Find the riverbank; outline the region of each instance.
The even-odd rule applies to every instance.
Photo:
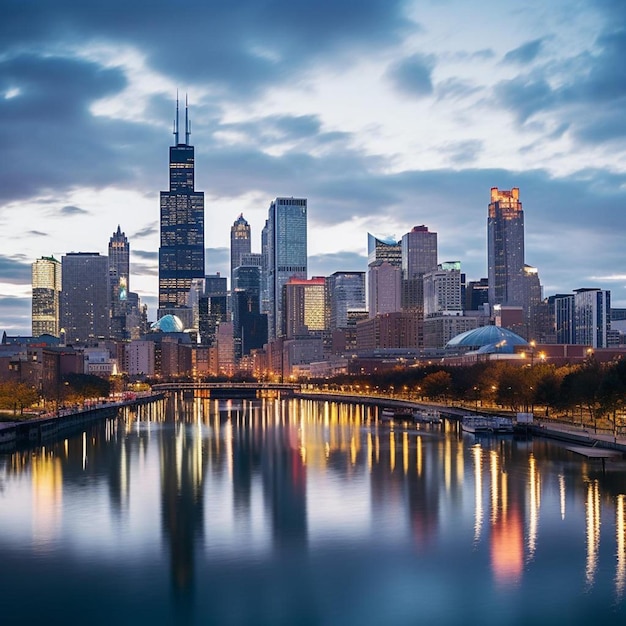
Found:
[[[125,407],[146,404],[165,398],[165,393],[147,393],[120,400],[112,401],[106,400],[95,402],[91,402],[79,407],[64,408],[56,412],[28,418],[17,421],[0,423],[0,452],[11,452],[19,448],[26,448],[39,445],[56,437],[63,436],[68,436],[80,430],[90,423],[104,419],[115,417],[120,409]]]

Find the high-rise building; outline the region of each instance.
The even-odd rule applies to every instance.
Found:
[[[59,337],[60,312],[60,298],[62,287],[62,280],[61,263],[52,256],[39,258],[32,265],[32,336],[37,337],[43,334],[48,334]]]
[[[477,281],[469,281],[467,284],[467,288],[465,294],[465,299],[464,309],[467,311],[475,311],[483,308],[483,305],[489,303],[488,294],[488,278],[482,278]]]
[[[260,314],[261,269],[259,265],[240,265],[234,269],[234,289],[231,293],[234,331],[235,335],[235,352],[236,358],[249,354],[250,350],[261,348],[267,341],[267,314]],[[242,263],[246,261],[244,256]]]
[[[401,268],[397,265],[392,265],[386,261],[378,261],[368,266],[368,305],[369,317],[373,318],[380,314],[393,313],[401,310]]]
[[[489,303],[492,307],[497,304],[519,306],[524,306],[524,216],[518,188],[514,188],[509,191],[493,187],[491,191],[491,201],[488,208],[488,269]]]
[[[284,325],[286,337],[290,339],[303,335],[314,333],[320,334],[327,330],[327,317],[326,305],[327,301],[326,290],[326,279],[322,277],[314,277],[308,280],[293,277],[284,284],[284,309],[285,321]]]
[[[283,287],[290,278],[307,279],[307,200],[303,198],[279,197],[270,203],[266,228],[267,257],[268,315],[268,334],[271,341],[286,334],[283,326],[284,314],[284,300]]]
[[[178,104],[177,100],[174,128],[175,143],[169,149],[169,191],[162,191],[160,195],[160,237],[159,260],[159,306],[158,317],[168,314],[175,314],[186,318],[191,316],[179,310],[188,308],[186,303],[193,279],[204,277],[204,192],[195,191],[195,172],[194,147],[189,145],[190,127],[188,119],[188,106],[185,107],[185,141],[180,143]]]
[[[404,310],[416,311],[419,316],[423,315],[423,275],[437,269],[437,233],[429,231],[425,225],[416,226],[408,233],[403,236],[401,241],[402,263],[402,306]]]
[[[424,273],[424,318],[441,313],[460,315],[463,309],[461,294],[461,262],[456,261],[439,264],[437,270]]]
[[[249,224],[244,218],[241,213],[231,228],[230,253],[231,284],[230,285],[231,291],[235,289],[234,282],[234,270],[241,265],[243,255],[251,253],[251,229]]]
[[[330,317],[329,322],[329,326],[330,330],[348,327],[349,311],[366,311],[365,273],[361,271],[339,271],[332,274],[327,280],[328,288],[329,310]]]
[[[129,298],[130,256],[130,246],[127,238],[118,224],[117,231],[113,233],[109,241],[108,250],[110,284],[111,322],[111,337],[119,340],[128,338],[126,331],[126,315],[128,311]]]
[[[574,289],[574,316],[575,328],[574,333],[575,343],[581,345],[588,345],[594,348],[608,348],[608,336],[611,326],[610,321],[610,291],[593,288]]]
[[[66,342],[71,344],[109,338],[110,332],[110,290],[108,257],[95,253],[78,252],[80,253],[70,253],[62,257],[61,329],[65,332]]]
[[[392,237],[380,238],[368,233],[368,266],[375,264],[377,262],[387,262],[393,266],[401,267],[402,259],[402,252],[401,243],[397,241]]]
[[[213,275],[207,275],[204,280],[204,294],[199,297],[199,330],[202,344],[209,346],[214,346],[216,341],[217,331],[220,324],[228,321],[228,312],[227,279],[218,273]]]

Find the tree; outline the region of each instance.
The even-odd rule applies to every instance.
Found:
[[[422,382],[422,393],[426,396],[432,399],[444,399],[449,396],[452,386],[452,379],[450,373],[443,371],[438,371],[427,375]]]

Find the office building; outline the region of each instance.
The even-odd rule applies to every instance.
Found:
[[[127,330],[127,315],[130,311],[129,301],[130,255],[130,246],[127,238],[118,224],[117,231],[113,233],[109,241],[108,249],[110,287],[111,317],[111,337],[118,340],[129,339],[131,334]]]
[[[260,314],[261,268],[257,265],[241,265],[234,270],[234,283],[237,287],[231,292],[236,359],[249,354],[252,349],[260,349],[267,341],[267,314]]]
[[[489,303],[488,290],[488,278],[482,278],[477,281],[469,281],[465,292],[464,307],[465,311],[473,311],[482,310],[484,305]]]
[[[234,279],[234,270],[242,264],[243,256],[251,254],[251,229],[249,224],[244,218],[241,213],[231,228],[230,241],[230,257],[231,279],[230,287],[232,292],[235,288]]]
[[[492,307],[497,304],[519,306],[524,306],[524,216],[518,188],[514,188],[509,191],[493,187],[491,191],[491,201],[488,207],[488,269],[489,303]]]
[[[593,288],[581,288],[574,291],[574,343],[581,345],[587,345],[593,348],[608,348],[608,339],[611,326],[610,311],[610,291]]]
[[[180,142],[178,104],[177,100],[174,128],[175,143],[169,149],[169,191],[162,191],[160,195],[160,237],[159,260],[159,304],[158,317],[168,314],[175,314],[182,318],[191,318],[182,309],[187,309],[187,298],[193,279],[204,277],[204,193],[195,190],[195,172],[194,147],[189,144],[190,128],[188,118],[188,106],[185,107],[185,142]]]
[[[61,262],[51,256],[38,259],[32,265],[32,337],[40,337],[43,333],[59,337],[60,321],[60,301],[62,286],[62,279]]]
[[[268,333],[270,341],[285,335],[284,323],[284,300],[283,287],[290,278],[307,279],[307,200],[303,198],[279,197],[270,203],[265,230],[266,246]]]
[[[329,327],[331,331],[340,328],[348,328],[349,311],[357,311],[362,312],[366,310],[365,273],[361,271],[339,271],[332,274],[327,280],[328,287],[329,311]]]
[[[402,252],[401,243],[395,240],[393,237],[381,238],[368,233],[368,267],[378,262],[387,262],[393,266],[401,267],[402,261]]]
[[[322,334],[327,328],[327,310],[326,279],[322,277],[314,277],[308,280],[296,278],[289,279],[284,286],[284,312],[285,318],[284,325],[286,337],[290,339],[312,333]]]
[[[415,226],[409,233],[403,236],[401,242],[402,264],[402,310],[414,311],[419,315],[423,315],[423,275],[437,269],[437,233],[430,232],[425,225]]]
[[[110,290],[108,257],[95,253],[78,252],[80,253],[70,253],[62,257],[61,327],[65,333],[65,339],[68,344],[89,342],[110,337]]]
[[[199,297],[199,320],[198,324],[201,341],[205,346],[212,346],[216,345],[217,332],[220,324],[228,321],[228,308],[227,279],[218,273],[212,275],[207,275],[204,280],[204,294]]]
[[[401,310],[401,295],[402,289],[401,268],[397,265],[393,265],[386,261],[378,261],[368,267],[368,312],[370,318],[373,318],[380,314],[393,313]]]
[[[461,277],[461,263],[457,261],[441,263],[436,270],[425,273],[423,277],[424,289],[424,319],[440,313],[460,315],[463,309],[462,302]]]

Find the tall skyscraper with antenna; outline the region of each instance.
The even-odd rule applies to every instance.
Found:
[[[185,115],[184,142],[180,142],[179,131],[179,103],[177,98],[174,125],[174,145],[169,148],[169,191],[162,191],[160,197],[159,297],[158,318],[168,314],[178,315],[186,326],[190,325],[192,315],[187,303],[192,280],[204,277],[204,193],[195,190],[195,175],[194,148],[189,142],[191,130],[188,112],[187,97],[185,104]]]

